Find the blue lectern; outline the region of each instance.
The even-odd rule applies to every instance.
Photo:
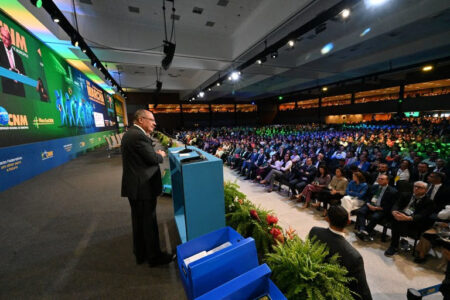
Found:
[[[169,158],[170,164],[175,221],[180,235],[181,241],[184,243],[195,238],[225,226],[225,212],[223,178],[223,164],[221,160],[195,147],[189,146],[187,148],[193,151],[186,153],[182,153],[185,147],[169,148]]]

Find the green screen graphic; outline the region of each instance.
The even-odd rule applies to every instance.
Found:
[[[52,139],[116,129],[117,125],[113,98],[91,81],[82,73],[68,64],[67,62],[0,11],[0,147],[3,147]]]

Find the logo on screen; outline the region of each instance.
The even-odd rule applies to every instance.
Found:
[[[19,115],[10,113],[4,108],[0,106],[0,129],[29,129],[28,124],[28,120],[26,115]]]
[[[63,145],[63,149],[64,148],[66,152],[70,152],[72,150],[73,144],[65,144],[67,145]]]
[[[46,160],[52,158],[53,158],[54,154],[54,152],[53,151],[49,151],[43,150],[45,151],[41,152],[41,156],[42,160]]]
[[[9,121],[9,115],[5,108],[4,108],[0,106],[0,125],[4,126],[8,125]]]
[[[33,125],[37,128],[44,125],[54,125],[54,119],[50,118],[46,118],[34,117],[33,121]]]

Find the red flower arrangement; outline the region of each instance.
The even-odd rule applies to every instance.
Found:
[[[267,215],[266,220],[269,226],[274,225],[272,224],[277,224],[278,220],[279,219],[275,216],[269,215]]]
[[[251,211],[250,209],[250,214],[252,218],[257,220],[260,221],[260,218],[256,210],[252,209]]]

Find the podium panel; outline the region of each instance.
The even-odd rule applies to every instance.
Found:
[[[180,235],[181,241],[184,243],[202,235],[221,228],[225,226],[225,217],[223,177],[223,164],[221,160],[195,147],[189,146],[188,149],[193,152],[183,153],[184,147],[169,148],[169,158],[170,164],[175,221]]]

